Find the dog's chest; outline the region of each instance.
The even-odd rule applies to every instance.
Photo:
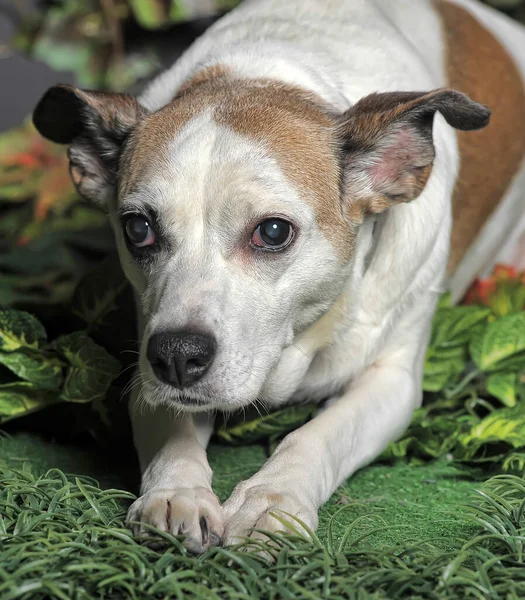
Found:
[[[382,332],[380,328],[370,324],[362,325],[349,328],[340,339],[335,340],[324,348],[312,354],[307,353],[296,344],[284,351],[282,359],[263,390],[262,399],[271,406],[277,406],[290,401],[319,401],[340,394],[354,379],[360,375],[373,360],[381,343]]]

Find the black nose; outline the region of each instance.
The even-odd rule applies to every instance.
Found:
[[[216,343],[212,336],[184,331],[158,333],[152,335],[148,343],[147,356],[158,379],[167,384],[180,388],[187,387],[202,378],[211,364],[215,355]]]

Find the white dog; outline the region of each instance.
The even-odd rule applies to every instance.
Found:
[[[270,513],[281,510],[296,516],[315,529],[318,509],[347,477],[379,455],[406,428],[421,399],[422,370],[431,321],[438,297],[448,284],[456,300],[509,236],[524,209],[525,99],[525,29],[472,0],[247,0],[210,28],[173,67],[158,77],[140,98],[57,86],[49,89],[35,110],[34,124],[46,138],[70,145],[71,175],[81,195],[108,208],[124,270],[136,291],[139,309],[141,390],[131,415],[143,476],[141,494],[127,516],[139,532],[145,523],[185,537],[188,548],[198,553],[220,540],[227,545],[257,529],[276,530],[283,527]],[[212,473],[205,456],[215,411],[237,409],[260,401],[270,408],[304,400],[328,400],[318,416],[286,437],[259,473],[240,483],[222,507],[212,490]]]

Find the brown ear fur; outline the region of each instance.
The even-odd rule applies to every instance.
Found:
[[[358,102],[338,119],[338,129],[343,158],[343,189],[350,202],[359,200],[364,212],[379,213],[395,203],[411,201],[421,194],[430,175],[435,153],[432,138],[433,119],[436,112],[440,112],[451,127],[462,130],[474,130],[487,126],[491,114],[488,108],[471,100],[462,93],[447,89],[440,89],[430,92],[393,92],[369,95]]]

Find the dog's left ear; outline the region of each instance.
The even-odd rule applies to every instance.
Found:
[[[54,142],[62,144],[69,144],[70,174],[79,193],[85,198],[102,206],[106,205],[114,195],[121,152],[124,143],[141,118],[146,115],[146,111],[134,97],[124,94],[82,90],[69,85],[58,85],[49,89],[40,100],[33,113],[33,123],[41,135]]]
[[[344,194],[349,203],[360,202],[364,212],[378,213],[397,203],[411,201],[420,195],[430,175],[435,154],[432,131],[435,112],[441,113],[449,125],[460,130],[476,130],[486,126],[490,118],[490,110],[459,92],[447,89],[439,89],[428,93],[410,92],[395,92],[372,94],[362,99],[338,118],[337,129],[343,160],[343,184]]]

